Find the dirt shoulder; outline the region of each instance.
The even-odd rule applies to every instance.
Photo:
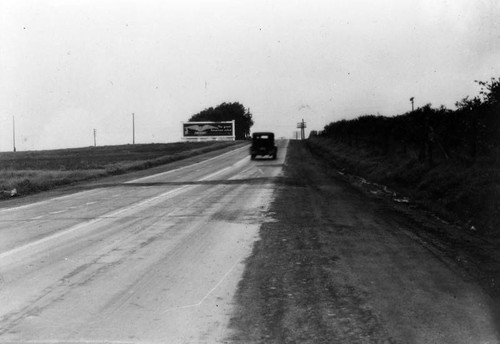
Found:
[[[277,187],[276,197],[270,209],[271,219],[262,225],[259,240],[255,245],[236,296],[237,309],[230,323],[235,334],[229,339],[234,342],[251,343],[475,343],[485,342],[497,343],[500,319],[495,311],[498,300],[494,293],[487,294],[479,285],[478,276],[471,273],[449,253],[461,251],[463,242],[452,242],[446,245],[432,235],[418,236],[418,232],[425,227],[434,228],[443,224],[423,216],[417,221],[385,202],[353,186],[320,160],[314,158],[301,142],[291,142],[284,168],[284,175]]]

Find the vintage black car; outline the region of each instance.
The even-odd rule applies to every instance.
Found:
[[[251,159],[253,160],[257,156],[269,156],[273,159],[276,159],[277,155],[277,148],[274,142],[274,133],[270,132],[256,132],[252,134],[252,144],[250,150]]]

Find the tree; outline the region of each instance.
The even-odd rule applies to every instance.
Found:
[[[240,140],[246,139],[249,136],[251,127],[254,123],[250,111],[245,109],[243,105],[238,102],[233,103],[223,103],[215,107],[216,108],[211,107],[191,116],[190,121],[212,121],[216,122],[225,121],[230,121],[235,120],[235,139]]]
[[[455,104],[460,115],[465,118],[466,136],[468,139],[470,150],[470,154],[473,160],[475,160],[479,150],[486,152],[492,152],[496,151],[497,156],[500,152],[500,142],[499,138],[500,130],[500,117],[498,116],[500,108],[500,78],[493,78],[485,82],[476,80],[475,82],[481,86],[480,95],[473,98],[466,97]]]
[[[483,102],[489,105],[498,105],[500,102],[500,78],[491,78],[489,82],[477,81],[474,82],[478,83],[481,87],[481,91],[480,92]]]

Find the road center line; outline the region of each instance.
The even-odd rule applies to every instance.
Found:
[[[247,149],[249,147],[245,146],[230,151],[220,155],[211,158],[198,163],[195,163],[171,170],[153,175],[129,181],[125,182],[124,184],[132,183],[136,183],[168,174],[188,168],[199,164],[203,164],[210,161],[232,154],[241,150]],[[93,189],[91,190],[87,190],[74,193],[62,196],[60,196],[37,202],[23,205],[15,207],[7,208],[0,209],[0,213],[24,209],[49,203],[55,201],[57,201],[73,197],[76,195],[80,196],[85,194],[94,192],[100,189]]]
[[[248,147],[244,146],[217,156],[203,161],[199,163],[195,163],[190,165],[185,166],[175,169],[144,177],[128,181],[123,184],[134,183],[139,183],[147,180],[156,178],[176,172],[193,166],[206,163],[234,153],[244,149],[248,149]]]
[[[161,194],[152,198],[147,199],[131,205],[129,206],[101,216],[92,220],[75,225],[65,230],[55,233],[51,235],[15,248],[0,254],[0,260],[11,256],[28,249],[32,249],[34,247],[59,238],[81,229],[114,217],[123,213],[137,208],[165,197],[189,188],[197,187],[192,185],[187,185]]]
[[[62,210],[49,212],[50,215],[53,215],[63,213],[67,211],[66,209]]]
[[[75,193],[67,195],[56,197],[33,203],[31,203],[15,207],[7,208],[0,209],[0,213],[5,212],[24,209],[36,206],[39,206],[54,201],[58,201],[78,195],[80,196],[89,193],[96,191],[94,190],[85,190],[87,191],[82,191]]]
[[[69,228],[40,239],[36,241],[23,245],[0,254],[0,260],[16,254],[23,251],[72,233],[86,227],[90,226],[108,219],[116,217],[121,214],[160,200],[168,196],[178,193],[187,189],[191,189],[196,187],[199,185],[184,185],[172,190],[170,190],[154,197],[150,198],[144,200],[106,214],[102,215],[97,218],[73,226]],[[232,165],[210,174],[198,180],[199,181],[204,181],[223,173],[237,165],[248,158],[246,157]]]

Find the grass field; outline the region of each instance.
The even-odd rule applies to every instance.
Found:
[[[161,144],[146,144],[111,146],[78,148],[74,149],[16,152],[6,152],[0,153],[0,199],[9,198],[12,190],[16,189],[18,195],[26,195],[81,181],[145,169],[237,144],[240,142],[189,142]]]

